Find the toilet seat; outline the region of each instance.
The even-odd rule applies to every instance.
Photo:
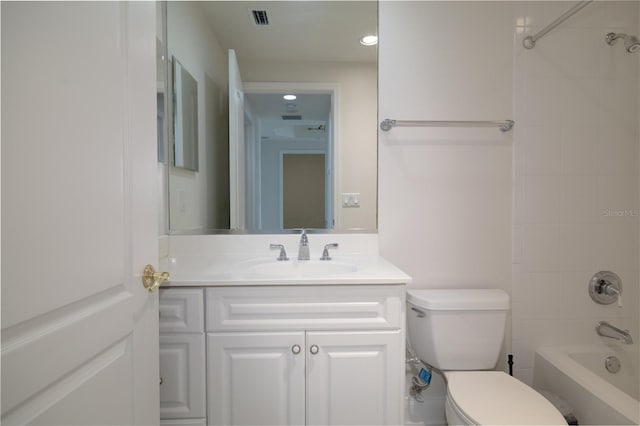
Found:
[[[522,424],[549,425],[567,425],[566,421],[559,411],[545,398],[530,387],[503,372],[489,371],[452,371],[444,373],[447,380],[447,405],[454,411],[461,421],[467,424],[488,425],[518,425]]]

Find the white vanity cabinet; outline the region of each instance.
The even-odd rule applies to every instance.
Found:
[[[205,352],[204,311],[203,289],[189,288],[191,289],[171,288],[160,290],[159,317],[160,333],[159,337],[160,347],[159,353],[160,367],[160,418],[163,426],[184,425],[206,425]]]
[[[404,337],[404,285],[359,285],[327,286],[305,285],[296,286],[214,287],[206,289],[207,373],[208,425],[245,424],[300,424],[317,425],[340,424],[401,424],[403,411]]]

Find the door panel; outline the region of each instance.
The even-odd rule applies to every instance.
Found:
[[[81,424],[152,424],[158,422],[157,297],[143,290],[139,275],[146,263],[157,263],[155,83],[155,7],[153,3],[75,2],[2,2],[2,226],[2,423]]]
[[[325,217],[326,210],[325,205],[326,172],[325,154],[296,154],[284,153],[282,161],[282,175],[283,229],[304,228],[328,228]]]
[[[304,424],[305,420],[305,367],[304,332],[262,333],[238,332],[240,333],[210,333],[207,337],[207,382],[209,423],[213,425],[281,425]],[[297,345],[301,350],[295,355],[292,350]]]
[[[403,391],[401,383],[402,373],[400,351],[403,347],[400,330],[386,332],[307,332],[307,425],[372,425],[397,424],[401,417],[401,402],[403,398],[398,397]],[[311,353],[314,347],[319,348],[316,354]]]
[[[245,229],[245,196],[246,186],[245,155],[245,135],[244,137],[245,126],[244,122],[245,116],[244,91],[242,79],[235,52],[232,48],[228,50],[229,69],[229,152],[230,194],[230,229]]]

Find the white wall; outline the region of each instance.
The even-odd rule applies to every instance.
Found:
[[[376,212],[377,200],[376,134],[377,122],[376,108],[377,102],[377,72],[375,64],[341,63],[311,63],[240,63],[243,80],[247,82],[305,82],[338,83],[340,87],[338,111],[339,139],[339,192],[359,192],[361,208],[341,208],[340,213],[340,229],[362,228],[371,230],[376,228],[377,222]]]
[[[523,36],[535,32],[571,7],[572,2],[532,3],[516,4],[516,17],[525,17],[530,26],[525,33],[517,35],[515,54],[515,104],[517,125],[514,138],[515,194],[513,257],[513,350],[516,362],[515,375],[526,382],[531,383],[534,351],[540,346],[605,341],[594,333],[597,320],[607,320],[617,326],[630,329],[634,338],[638,340],[638,258],[638,195],[639,191],[638,94],[638,54],[627,54],[621,42],[612,47],[604,43],[605,34],[610,31],[638,34],[638,2],[598,2],[590,5],[543,39],[531,51],[520,48]],[[600,270],[615,271],[623,281],[623,307],[596,305],[588,295],[587,285],[593,274]]]
[[[396,129],[379,134],[379,232],[381,253],[414,277],[412,287],[498,287],[510,292],[511,278],[512,133],[502,133],[497,129]],[[511,3],[447,2],[394,2],[380,2],[379,99],[380,118],[415,120],[501,120],[513,118],[512,92],[513,58],[513,12]],[[444,384],[436,377],[435,383],[426,393],[427,405],[411,407],[433,424],[443,420]]]
[[[169,60],[174,55],[198,82],[198,125],[199,171],[197,172],[170,167],[169,190],[170,197],[169,201],[171,214],[169,218],[171,230],[201,230],[207,227],[209,219],[213,216],[210,199],[214,193],[206,189],[211,187],[207,174],[207,163],[214,160],[210,157],[213,137],[225,137],[225,134],[217,134],[222,127],[229,127],[225,120],[215,125],[211,124],[217,119],[225,118],[223,114],[219,116],[210,114],[206,115],[209,109],[206,104],[206,94],[218,93],[221,97],[219,105],[227,101],[223,94],[227,90],[228,80],[227,53],[220,48],[202,10],[202,6],[196,2],[167,2],[168,11],[167,15]],[[223,90],[217,91],[211,87],[212,82]],[[181,197],[184,203],[181,207]]]
[[[496,129],[397,129],[380,133],[379,152],[379,229],[382,253],[412,275],[415,287],[493,286],[510,290],[511,203],[511,133],[502,133]],[[440,2],[382,2],[380,6],[380,59],[379,117],[412,120],[495,120],[512,118],[512,10],[509,3]]]

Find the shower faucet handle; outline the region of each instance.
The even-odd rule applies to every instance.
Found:
[[[610,271],[600,271],[593,276],[589,283],[589,293],[593,301],[599,304],[611,304],[617,301],[617,306],[622,308],[622,284],[618,275]]]

